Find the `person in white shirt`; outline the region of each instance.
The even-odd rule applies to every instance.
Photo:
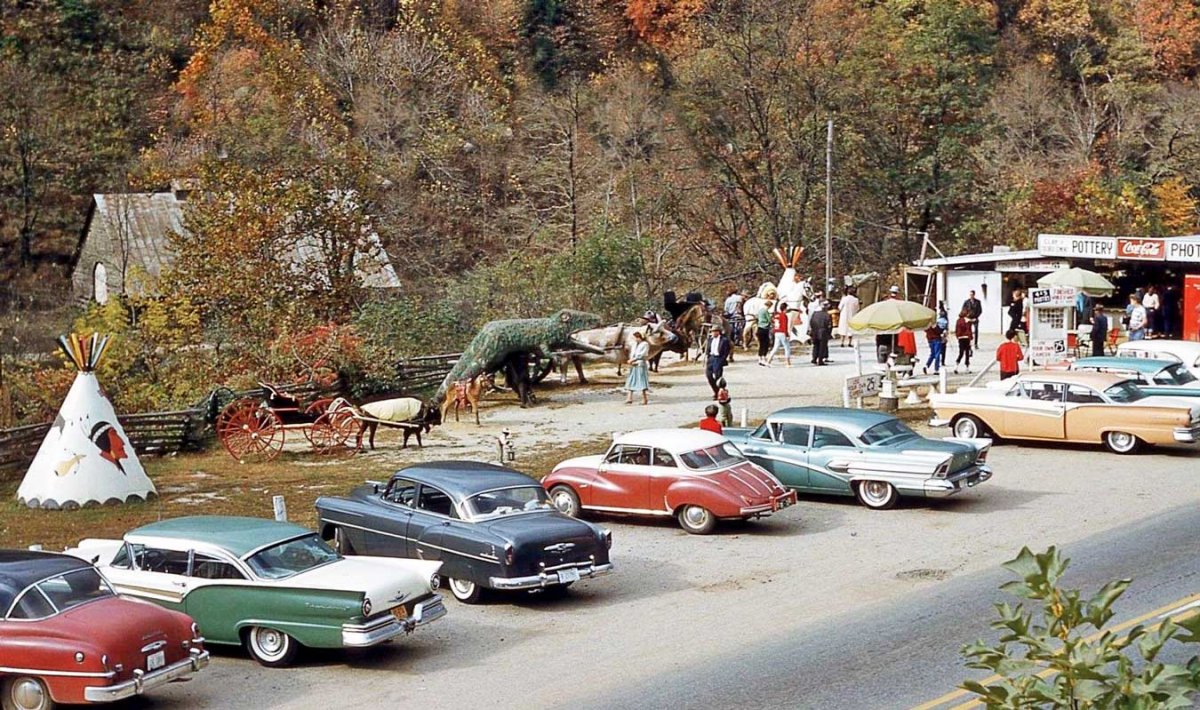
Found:
[[[1146,328],[1148,337],[1153,337],[1155,333],[1161,308],[1160,299],[1155,286],[1150,286],[1142,300],[1142,304],[1145,308],[1147,317]]]
[[[1147,319],[1147,313],[1146,309],[1142,304],[1140,299],[1136,294],[1130,296],[1130,309],[1128,331],[1129,329],[1129,341],[1145,339],[1146,335]]]
[[[845,289],[845,293],[839,302],[838,311],[838,333],[840,337],[842,347],[850,347],[853,343],[853,333],[850,328],[850,321],[859,310],[860,302],[856,295],[856,287],[850,286]]]

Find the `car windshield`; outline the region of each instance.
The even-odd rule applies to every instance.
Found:
[[[687,468],[699,471],[713,470],[730,466],[745,461],[744,457],[734,445],[728,442],[686,453],[680,454],[679,458]]]
[[[1122,403],[1132,402],[1143,398],[1146,395],[1139,389],[1135,385],[1132,381],[1122,381],[1104,390],[1104,394],[1110,399],[1115,402]]]
[[[38,590],[53,606],[53,612],[61,612],[93,600],[116,596],[104,579],[94,568],[81,568],[40,582],[25,593],[13,615],[29,618],[49,615],[50,609],[42,608],[40,613],[22,614],[22,610],[27,608],[32,612],[35,607],[44,607],[38,594]]]
[[[1156,383],[1177,386],[1183,386],[1191,383],[1196,382],[1197,378],[1181,364],[1173,364],[1160,371],[1154,378]]]
[[[477,520],[523,512],[546,510],[551,508],[546,492],[541,486],[521,486],[483,492],[467,499],[464,508],[468,519]]]
[[[880,445],[889,441],[919,436],[901,421],[894,419],[880,423],[865,430],[861,436],[862,441],[869,446]]]
[[[257,576],[266,579],[280,579],[289,577],[339,559],[339,555],[314,533],[306,536],[286,541],[263,549],[251,556],[246,562]]]

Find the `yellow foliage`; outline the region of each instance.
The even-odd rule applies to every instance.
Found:
[[[1197,229],[1197,202],[1190,194],[1190,188],[1181,178],[1173,177],[1153,186],[1151,190],[1162,231],[1167,235],[1191,234]]]

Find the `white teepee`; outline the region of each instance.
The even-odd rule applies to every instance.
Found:
[[[18,490],[18,501],[32,508],[55,509],[73,509],[91,504],[121,503],[156,495],[155,487],[146,474],[94,372],[95,367],[107,346],[108,338],[95,335],[85,339],[73,335],[59,338],[60,346],[79,372]]]

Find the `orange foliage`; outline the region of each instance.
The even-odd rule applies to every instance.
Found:
[[[1197,202],[1190,194],[1190,188],[1181,178],[1173,177],[1155,185],[1151,189],[1162,232],[1167,235],[1193,234],[1197,226]]]
[[[667,46],[685,31],[689,21],[705,9],[706,0],[627,0],[625,14],[638,37],[656,46]]]
[[[1142,40],[1150,51],[1157,68],[1169,76],[1180,77],[1188,74],[1197,68],[1196,48],[1200,42],[1200,20],[1192,0],[1141,0],[1134,8],[1133,19]]]

